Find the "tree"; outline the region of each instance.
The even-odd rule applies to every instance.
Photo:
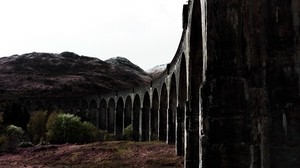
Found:
[[[31,116],[30,119],[30,120],[27,126],[27,130],[33,142],[34,143],[36,144],[45,140],[46,140],[46,134],[47,130],[46,128],[47,116],[47,112],[37,112]]]

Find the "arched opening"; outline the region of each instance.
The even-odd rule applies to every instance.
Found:
[[[144,96],[143,106],[142,115],[142,141],[149,141],[149,128],[150,122],[149,118],[150,112],[150,97],[148,92],[146,92]]]
[[[37,100],[36,111],[41,110],[45,110],[45,102],[41,100]],[[63,109],[63,108],[62,107],[62,109]]]
[[[80,107],[79,101],[77,100],[73,100],[72,103],[72,114],[75,114],[77,117],[79,114],[80,110],[79,106]],[[53,107],[55,111],[56,110],[57,110],[58,107],[56,105],[58,103],[55,102],[55,106]]]
[[[54,107],[53,102],[52,103],[49,99],[45,104],[45,107],[46,111],[51,112],[55,109],[52,107]],[[71,113],[70,111],[69,113]],[[67,111],[66,110],[66,112],[67,112]]]
[[[88,102],[86,100],[82,100],[81,102],[81,106],[80,110],[79,117],[81,117],[82,121],[87,121],[87,115],[89,110],[88,109]],[[64,106],[64,105],[65,104],[61,105]]]
[[[89,121],[93,124],[98,127],[99,123],[98,125],[98,118],[97,114],[98,116],[98,111],[97,104],[96,100],[92,100],[90,104],[89,113]]]
[[[106,130],[107,128],[107,123],[106,119],[107,111],[107,103],[105,99],[102,99],[100,102],[100,107],[99,112],[100,110],[99,115],[99,128],[102,130]]]
[[[126,99],[125,105],[124,118],[124,128],[128,127],[132,122],[131,119],[132,121],[132,101],[130,96],[129,95]]]
[[[184,133],[184,123],[186,110],[187,92],[187,82],[186,63],[185,56],[183,53],[181,60],[180,70],[179,85],[178,101],[177,116],[177,154],[181,156],[185,155],[184,154],[184,140],[185,142]]]
[[[175,74],[173,74],[171,79],[170,90],[169,102],[168,119],[168,143],[174,143],[175,141],[175,125],[177,109],[177,100],[176,83]]]
[[[115,129],[114,130],[115,126],[115,102],[113,98],[112,97],[109,101],[107,113],[107,120],[108,122],[107,129],[109,133],[114,133]]]
[[[123,130],[123,120],[124,104],[123,99],[120,97],[117,102],[116,115],[116,134],[120,134],[118,135],[122,134]]]
[[[162,87],[161,94],[160,103],[159,120],[159,140],[162,141],[166,141],[167,124],[167,111],[168,105],[167,90],[165,82]]]
[[[140,115],[141,108],[140,99],[139,95],[136,95],[134,99],[133,108],[133,140],[135,141],[139,141],[140,134],[139,131]]]
[[[153,93],[152,102],[151,119],[151,140],[155,141],[158,140],[158,110],[159,106],[158,108],[159,102],[158,93],[157,89],[154,89]]]

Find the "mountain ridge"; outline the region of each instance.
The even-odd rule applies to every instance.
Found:
[[[72,94],[87,95],[93,93],[100,93],[128,89],[138,86],[150,83],[153,78],[148,74],[144,70],[123,57],[116,57],[103,61],[94,57],[80,56],[71,52],[63,52],[59,54],[47,53],[40,53],[34,52],[30,53],[0,58],[0,91],[5,94],[1,95],[9,94],[34,95],[40,94],[42,96],[66,96],[66,94]]]

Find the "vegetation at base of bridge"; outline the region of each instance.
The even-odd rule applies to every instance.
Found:
[[[150,142],[117,141],[103,141],[101,142],[97,142],[79,145],[71,144],[55,144],[24,148],[17,148],[14,152],[0,153],[0,167],[48,167],[63,168],[67,167],[78,168],[97,168],[101,167],[118,168],[139,168],[143,167],[156,168],[167,167],[178,168],[183,167],[183,157],[178,157],[174,151],[175,145],[169,145],[163,142],[154,141]]]
[[[0,124],[1,128],[0,141],[0,167],[79,167],[129,167],[133,168],[144,167],[183,167],[183,157],[178,157],[174,150],[175,146],[156,141],[146,142],[122,141],[115,141],[118,137],[99,130],[93,125],[86,121],[81,121],[80,117],[70,114],[61,112],[55,112],[49,113],[45,111],[40,111],[34,113],[30,118],[26,129],[13,125],[4,126],[1,114],[0,116]],[[132,125],[130,125],[123,130],[124,135],[120,138],[127,140],[132,140],[132,133],[133,135]]]
[[[114,140],[119,139],[123,139],[132,140],[132,126],[127,127],[124,131],[126,133],[121,137],[117,137],[99,129],[91,123],[87,121],[81,121],[81,118],[72,114],[64,113],[63,111],[53,112],[50,113],[46,111],[38,111],[31,115],[28,124],[27,122],[27,127],[23,128],[19,125],[14,125],[14,123],[7,124],[7,122],[4,122],[1,114],[0,117],[0,151],[14,150],[18,147],[27,147],[37,145],[50,144],[60,144],[67,143],[82,144],[89,143],[97,141]]]

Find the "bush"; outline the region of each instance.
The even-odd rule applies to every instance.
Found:
[[[53,143],[74,143],[79,142],[82,138],[81,124],[82,124],[79,117],[77,117],[72,114],[58,114],[57,117],[53,116],[54,117],[49,117],[47,124],[48,134],[49,141]]]
[[[4,143],[7,148],[9,149],[13,149],[17,148],[19,143],[21,142],[24,132],[21,127],[19,127],[12,125],[8,125],[10,126],[7,126],[5,131],[5,135],[7,139],[7,146],[6,143]]]
[[[128,140],[133,140],[133,125],[131,124],[128,126],[123,130],[125,139]]]
[[[61,114],[53,113],[49,116],[46,127],[47,127],[48,132],[47,133],[47,139],[52,143],[88,143],[93,142],[99,140],[100,135],[100,131],[94,125],[89,122],[82,122],[80,121],[80,117],[78,117],[72,114]]]
[[[100,134],[100,133],[97,127],[95,127],[92,123],[84,121],[82,124],[82,135],[83,141],[81,142],[87,143],[94,142],[98,140],[99,140]]]
[[[47,112],[36,112],[35,114],[30,117],[30,120],[27,126],[27,129],[28,133],[32,140],[34,144],[36,144],[40,143],[40,142],[45,140],[46,136],[46,131],[47,131],[46,127],[47,117]]]
[[[22,128],[14,125],[10,125],[6,127],[6,132],[5,132],[8,137],[14,137],[21,138],[23,136],[24,132]]]

